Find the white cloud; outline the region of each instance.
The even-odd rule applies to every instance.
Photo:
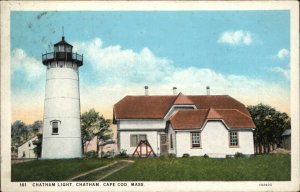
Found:
[[[218,41],[219,43],[223,43],[233,45],[250,45],[253,41],[252,42],[252,37],[253,35],[248,31],[240,30],[236,30],[238,31],[226,31],[222,33],[219,37]]]
[[[289,112],[289,88],[279,86],[278,84],[255,79],[240,75],[226,75],[207,68],[192,67],[180,68],[175,66],[170,59],[156,56],[149,48],[145,47],[138,51],[123,48],[119,45],[108,46],[104,47],[101,39],[97,38],[88,42],[73,42],[75,50],[84,54],[85,63],[82,67],[81,71],[89,67],[96,72],[97,75],[93,76],[93,84],[88,83],[84,73],[80,73],[80,91],[82,112],[92,108],[94,108],[108,118],[112,118],[113,105],[126,95],[144,95],[144,85],[149,85],[149,95],[170,95],[173,93],[172,88],[174,86],[178,87],[178,92],[182,92],[187,95],[200,94],[206,94],[205,86],[209,85],[211,88],[211,94],[227,94],[233,97],[247,105],[252,104],[257,104],[261,102],[274,106],[279,110]],[[23,68],[29,78],[35,79],[37,74],[44,74],[44,68],[40,61],[33,58],[29,58],[23,50],[18,49],[13,52],[13,71]],[[25,102],[20,97],[13,99],[16,106]],[[290,74],[283,69],[274,68],[273,71],[288,75]],[[86,71],[89,75],[93,75],[90,71]],[[42,96],[45,93],[41,91]]]
[[[282,49],[278,51],[277,56],[280,60],[282,60],[289,56],[289,50],[285,49]]]
[[[73,44],[76,49],[75,51],[81,52],[84,54],[84,58],[92,64],[92,68],[97,71],[100,75],[102,79],[109,83],[113,81],[116,82],[130,81],[133,82],[139,82],[143,81],[148,83],[152,83],[157,81],[170,72],[172,67],[172,62],[165,58],[161,58],[154,55],[149,48],[145,47],[139,52],[135,52],[130,49],[124,49],[119,45],[104,47],[102,42],[100,38],[96,38],[91,41],[86,43],[80,42],[74,42]]]
[[[272,67],[267,69],[270,71],[275,72],[282,74],[287,80],[290,80],[290,69],[288,69],[290,68],[286,69],[279,67]]]
[[[283,67],[279,66],[281,67],[276,66],[267,68],[264,68],[269,71],[281,74],[282,76],[288,80],[290,80],[290,64],[289,62],[286,66]],[[290,55],[289,50],[285,49],[280,49],[277,54],[277,55],[272,58],[275,58],[281,60],[287,59],[286,58]]]
[[[246,105],[254,105],[261,102],[275,107],[279,110],[284,111],[289,113],[289,89],[281,87],[279,85],[255,79],[251,79],[243,76],[235,75],[223,75],[209,69],[203,69],[189,68],[185,70],[176,70],[172,76],[168,77],[169,81],[164,83],[151,84],[149,87],[149,95],[172,95],[172,87],[175,86],[178,88],[178,92],[181,92],[186,95],[201,95],[206,94],[206,85],[210,85],[211,89],[211,94],[216,95],[230,95]],[[100,84],[97,86],[81,86],[81,101],[82,111],[85,111],[91,108],[95,108],[102,114],[111,119],[113,112],[113,105],[127,95],[144,95],[144,82],[140,82],[135,84],[131,84],[127,82],[124,82],[120,84],[116,84],[112,83],[111,85],[104,84]]]
[[[38,79],[43,75],[45,70],[43,65],[42,65],[41,61],[36,59],[32,57],[28,57],[25,51],[22,49],[20,49],[18,48],[13,50],[11,58],[11,74],[15,73],[17,71],[21,70],[25,72],[26,77],[27,78],[23,80],[33,81]]]
[[[195,67],[179,68],[173,65],[172,61],[166,58],[157,57],[150,49],[145,47],[139,51],[135,51],[130,49],[124,49],[119,45],[105,47],[100,39],[98,38],[86,43],[80,42],[73,43],[74,47],[77,47],[79,51],[83,53],[89,65],[101,75],[95,77],[95,82],[104,82],[97,85],[81,85],[81,96],[82,105],[84,110],[90,108],[99,106],[99,112],[112,116],[112,106],[118,101],[126,95],[144,95],[144,85],[149,85],[149,95],[172,95],[172,86],[176,86],[178,90],[186,94],[206,94],[206,85],[211,86],[211,94],[228,94],[247,104],[255,104],[262,102],[274,106],[283,111],[289,111],[289,88],[281,87],[275,83],[267,82],[257,79],[251,79],[245,76],[239,75],[226,75],[207,68],[199,68]]]

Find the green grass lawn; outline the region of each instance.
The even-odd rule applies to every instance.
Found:
[[[107,177],[103,180],[110,181],[188,181],[286,181],[290,180],[291,162],[290,155],[266,155],[262,156],[257,156],[249,158],[212,159],[206,159],[203,157],[177,158],[162,158],[140,159],[135,159],[135,163],[131,166]]]
[[[96,181],[100,179],[98,178],[101,178],[115,169],[122,168],[120,167],[126,166],[129,164],[121,161],[113,165],[103,169],[89,174],[78,178],[74,179],[74,181]]]
[[[176,158],[129,158],[136,162],[132,165],[117,172],[105,178],[106,181],[286,181],[290,180],[291,162],[290,155],[266,155],[262,156],[257,156],[249,158],[209,159],[202,157]],[[79,174],[108,164],[118,159],[101,160],[99,159],[89,159],[87,160],[41,160],[12,165],[12,181],[64,181],[71,177]]]
[[[101,160],[97,159],[66,159],[64,160],[37,160],[29,162],[12,165],[11,177],[12,181],[65,181],[69,178],[88,171],[99,167],[104,166],[116,160],[110,159]]]

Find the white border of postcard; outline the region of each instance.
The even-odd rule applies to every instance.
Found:
[[[1,190],[4,191],[296,191],[300,190],[299,181],[299,78],[299,3],[296,1],[208,1],[203,2],[197,1],[147,1],[87,1],[83,2],[78,1],[74,2],[70,1],[45,1],[41,2],[33,1],[2,1],[1,4]],[[292,137],[292,158],[291,181],[276,182],[276,181],[264,182],[214,182],[143,182],[143,187],[130,187],[130,182],[112,182],[116,186],[104,187],[103,185],[100,187],[90,186],[95,182],[84,182],[88,186],[80,187],[75,184],[70,187],[57,186],[67,182],[26,182],[26,187],[21,187],[22,183],[18,182],[11,182],[10,136],[11,118],[11,103],[10,80],[10,11],[23,11],[55,11],[63,11],[67,10],[71,11],[80,10],[85,11],[110,10],[114,11],[118,10],[122,11],[139,10],[147,11],[154,10],[243,10],[289,10],[291,27],[290,31],[291,59],[291,101]],[[33,183],[55,183],[55,187],[33,187]],[[127,183],[128,187],[121,187],[119,183]]]

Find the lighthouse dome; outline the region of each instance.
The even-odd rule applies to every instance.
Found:
[[[65,37],[63,35],[62,38],[58,43],[54,44],[54,52],[47,53],[42,55],[42,58],[43,64],[48,66],[51,62],[52,64],[54,60],[56,62],[61,61],[68,61],[77,65],[78,67],[82,65],[83,63],[83,55],[77,54],[78,53],[73,53],[72,50],[73,46],[65,41]]]
[[[55,44],[54,45],[54,52],[72,52],[72,50],[73,46],[65,41],[64,36],[62,36],[62,40]]]

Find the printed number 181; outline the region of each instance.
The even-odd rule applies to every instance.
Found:
[[[20,183],[20,187],[26,187],[26,183]]]

